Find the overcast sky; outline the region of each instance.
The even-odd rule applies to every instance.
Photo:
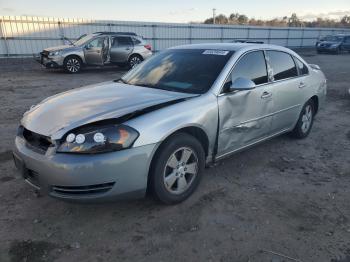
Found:
[[[294,12],[304,18],[311,19],[318,16],[336,18],[344,16],[346,14],[350,15],[350,0],[334,0],[330,1],[316,0],[264,0],[266,1],[258,0],[241,1],[235,0],[147,0],[53,0],[0,0],[0,15],[13,15],[46,16],[57,17],[102,19],[109,20],[142,21],[177,22],[203,21],[205,19],[212,16],[212,9],[216,8],[217,15],[221,13],[228,15],[234,12],[245,14],[250,17],[261,18],[265,19],[278,17],[289,16]]]

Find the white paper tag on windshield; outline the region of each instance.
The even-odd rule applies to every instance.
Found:
[[[224,56],[228,54],[229,52],[230,51],[220,50],[206,50],[201,54],[208,55],[219,55]]]

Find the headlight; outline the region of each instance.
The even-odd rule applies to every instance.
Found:
[[[52,52],[49,52],[49,56],[57,56],[61,55],[61,51],[56,51]]]
[[[98,126],[94,126],[88,126],[80,128],[73,130],[65,135],[62,139],[61,143],[58,148],[56,152],[63,153],[80,153],[84,154],[102,153],[122,150],[131,147],[140,134],[132,128],[125,125],[120,125]]]

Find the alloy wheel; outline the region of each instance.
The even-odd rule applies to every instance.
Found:
[[[74,58],[70,58],[67,62],[66,66],[68,71],[72,73],[75,73],[79,71],[80,67],[80,61],[79,63],[78,59]]]
[[[301,129],[303,133],[307,133],[311,126],[312,122],[313,115],[312,110],[312,109],[311,105],[307,105],[305,108],[304,112],[302,116],[302,122]]]
[[[191,149],[187,147],[183,147],[178,149],[173,153],[170,156],[166,164],[164,171],[164,184],[166,188],[170,193],[175,194],[181,194],[185,192],[191,185],[198,173],[198,158],[195,152]]]
[[[130,67],[133,68],[142,62],[142,60],[137,56],[135,56],[131,58],[130,61]]]

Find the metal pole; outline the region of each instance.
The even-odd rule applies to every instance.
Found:
[[[154,23],[152,26],[152,34],[153,48],[154,51],[157,52],[156,47],[156,38],[155,40],[156,32],[156,26]]]
[[[269,28],[268,31],[268,44],[272,43],[271,42],[271,28]]]
[[[215,19],[216,21],[216,9],[215,8],[211,9],[213,10],[213,24],[217,23],[216,22]]]
[[[190,24],[189,29],[189,43],[192,44],[192,27]]]
[[[7,56],[8,58],[9,56],[9,48],[6,35],[4,29],[4,23],[3,19],[4,20],[2,16],[0,23],[0,31],[2,39],[4,40],[5,52]]]
[[[60,36],[63,44],[64,46],[65,42],[64,30],[60,21],[58,21],[58,25]]]
[[[302,34],[301,38],[302,36],[301,40],[300,47],[303,47],[304,41],[304,34],[305,28],[303,28],[302,30]]]

